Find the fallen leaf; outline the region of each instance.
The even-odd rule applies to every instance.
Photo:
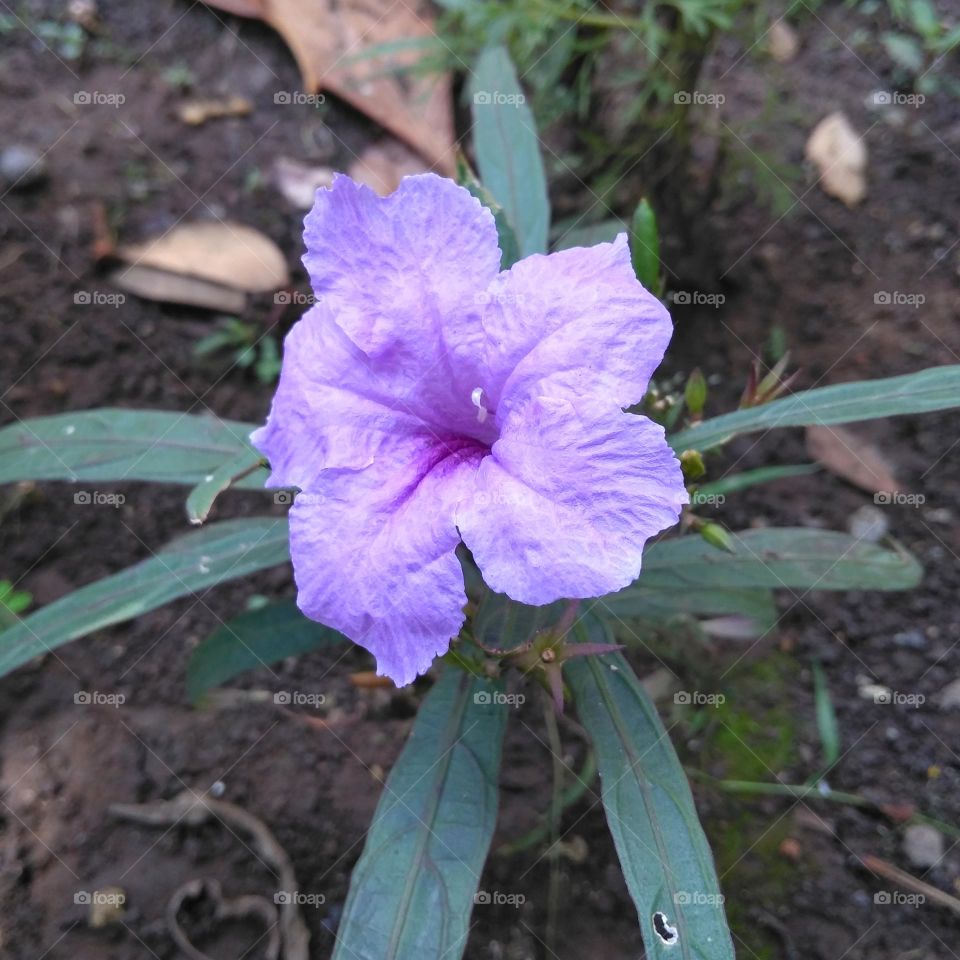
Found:
[[[200,125],[211,119],[246,116],[252,112],[253,106],[251,102],[245,98],[237,96],[226,99],[201,99],[188,101],[180,105],[177,110],[177,116],[183,122],[192,126]]]
[[[367,55],[370,50],[387,44],[433,37],[432,18],[425,8],[416,9],[416,4],[398,3],[385,7],[367,0],[206,0],[208,5],[263,20],[280,33],[297,60],[306,90],[312,93],[325,90],[336,94],[421,153],[433,165],[451,176],[455,169],[455,138],[451,82],[448,74],[412,72],[421,54],[411,46],[386,54]]]
[[[246,292],[269,292],[289,284],[289,275],[283,254],[273,241],[253,228],[240,224],[215,221],[199,221],[176,226],[161,236],[142,244],[120,247],[116,255],[127,263],[194,277]]]
[[[838,111],[826,116],[814,129],[807,140],[805,151],[808,160],[814,164],[820,176],[820,186],[828,195],[838,198],[849,206],[854,206],[865,197],[867,188],[866,180],[867,150],[862,138],[858,136],[843,113]]]
[[[332,186],[334,172],[331,168],[322,166],[311,166],[286,157],[278,157],[274,162],[272,170],[273,183],[288,202],[298,209],[309,209],[313,206],[316,190],[322,187]]]
[[[899,485],[885,459],[874,446],[846,429],[840,427],[813,425],[806,429],[806,444],[809,454],[832,473],[871,493],[891,493],[899,490]]]
[[[392,139],[369,145],[349,167],[347,173],[355,181],[365,184],[382,196],[390,194],[396,190],[404,176],[422,173],[428,168],[422,158],[403,143],[397,140]]]
[[[210,281],[136,264],[120,268],[107,275],[108,281],[120,289],[144,298],[163,302],[184,304],[232,314],[242,313],[246,304],[246,297],[243,292]]]
[[[767,38],[767,47],[772,58],[777,62],[783,64],[790,62],[795,58],[799,48],[799,41],[795,30],[784,19],[778,19],[770,26]]]
[[[100,929],[121,922],[124,915],[127,897],[124,889],[116,886],[109,886],[96,891],[89,900],[88,925],[94,929]]]
[[[371,689],[394,688],[394,683],[389,677],[378,675],[372,671],[360,671],[354,673],[349,676],[349,680],[353,686],[362,689]]]

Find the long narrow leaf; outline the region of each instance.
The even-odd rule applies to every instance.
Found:
[[[287,518],[262,517],[221,522],[178,538],[153,556],[121,572],[83,587],[34,612],[0,634],[0,676],[32,658],[99,629],[130,620],[180,597],[193,594],[219,583],[289,561]]]
[[[811,474],[819,471],[821,467],[816,463],[765,467],[736,473],[702,485],[694,494],[694,503],[704,502],[706,498],[726,495],[743,491],[752,487],[782,479]]]
[[[688,536],[656,543],[647,551],[641,576],[634,584],[603,600],[615,609],[628,607],[633,603],[636,590],[642,595],[654,591],[778,588],[833,590],[873,589],[878,590],[900,590],[915,587],[920,581],[923,569],[914,557],[901,548],[887,548],[860,540],[843,533],[803,528],[772,528],[729,533],[733,552],[721,551],[704,542],[700,537]]]
[[[684,960],[733,960],[734,952],[724,915],[723,902],[710,849],[700,824],[688,782],[667,734],[652,703],[625,659],[618,654],[574,658],[565,666],[579,714],[597,753],[605,812],[629,890],[636,907],[648,959],[677,958]],[[609,632],[594,617],[583,620],[592,642],[609,642]]]
[[[361,857],[354,870],[344,915],[339,927],[334,960],[455,960],[462,955],[469,930],[469,919],[496,820],[498,774],[506,713],[500,686],[449,666],[422,705],[408,742],[388,777]]]
[[[254,464],[260,456],[247,441],[253,425],[202,415],[192,415],[166,411],[103,408],[19,421],[0,429],[0,484],[29,480],[100,481],[150,481],[196,485],[226,462],[244,458]],[[238,485],[249,488],[262,487],[266,474],[261,470],[242,478]]]
[[[907,414],[928,412],[960,406],[960,365],[949,365],[891,378],[835,385],[797,393],[761,406],[740,410],[707,420],[671,436],[670,441],[675,450],[706,449],[719,445],[738,435],[779,427],[837,424]]]
[[[348,639],[333,629],[309,619],[298,608],[294,600],[285,600],[243,613],[219,627],[194,650],[187,667],[187,690],[192,701],[197,702],[210,690],[247,671],[276,663],[288,657],[305,653],[323,646],[346,644]]]
[[[770,629],[777,621],[777,607],[772,592],[768,589],[702,589],[692,590],[686,586],[670,589],[659,586],[646,586],[646,578],[642,577],[627,589],[596,601],[584,601],[588,607],[596,607],[597,613],[621,618],[634,617],[654,621],[681,614],[702,617],[715,617],[740,614],[752,620],[760,634]]]
[[[478,59],[471,84],[474,146],[478,170],[483,185],[503,208],[516,234],[522,256],[546,252],[550,214],[546,180],[534,117],[526,101],[508,52],[503,46],[486,49]]]

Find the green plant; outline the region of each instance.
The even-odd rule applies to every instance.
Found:
[[[271,334],[261,334],[257,325],[244,322],[237,318],[225,318],[220,322],[216,331],[200,339],[194,346],[194,356],[200,358],[223,352],[229,354],[233,365],[252,370],[259,382],[269,385],[278,379],[280,368],[280,353],[277,339]]]
[[[423,698],[410,738],[391,771],[353,875],[333,957],[457,957],[464,951],[473,907],[492,901],[478,885],[496,821],[501,745],[512,707],[529,694],[544,697],[545,718],[555,709],[575,709],[589,743],[574,774],[564,765],[559,730],[547,721],[554,760],[553,802],[532,842],[557,841],[564,805],[600,771],[602,803],[650,958],[733,960],[718,878],[684,772],[657,711],[615,640],[614,630],[632,624],[621,640],[679,617],[705,634],[719,618],[734,616],[758,636],[777,623],[776,590],[907,590],[923,575],[918,562],[895,541],[873,544],[839,532],[787,527],[729,531],[697,515],[713,453],[738,436],[789,426],[824,425],[960,407],[960,366],[945,366],[898,377],[789,393],[785,355],[771,373],[751,378],[739,410],[706,419],[707,384],[694,374],[681,390],[656,390],[643,407],[661,420],[685,472],[692,501],[681,534],[649,545],[640,578],[619,592],[594,599],[528,607],[489,589],[466,549],[459,550],[468,601],[464,627],[436,668],[438,677]],[[255,425],[175,412],[104,409],[30,419],[0,429],[0,483],[52,480],[165,482],[186,486],[189,521],[201,524],[226,488],[263,489],[267,466],[249,441]],[[218,584],[290,562],[285,520],[274,513],[217,522],[177,538],[151,558],[60,598],[0,632],[0,674],[69,642]],[[516,255],[546,253],[550,216],[536,134],[506,49],[487,50],[476,63],[475,91],[498,90],[503,105],[475,99],[475,111],[509,110],[497,120],[476,116],[478,179],[463,164],[460,179],[491,207],[503,250]],[[245,611],[202,643],[192,657],[186,684],[195,701],[250,667],[348,641],[335,630],[305,618],[289,600]],[[650,209],[642,205],[631,223],[632,261],[648,283],[658,285],[658,239]],[[824,676],[815,674],[816,711],[826,770],[837,758],[837,729]],[[231,320],[212,349],[250,349],[250,329]],[[784,475],[767,468],[725,478],[727,492]],[[770,749],[779,757],[789,748],[789,731],[777,731]],[[734,723],[748,734],[758,721],[737,710]],[[724,783],[729,792],[761,792],[756,783]],[[294,491],[268,493],[276,506],[293,503]],[[809,784],[788,789],[806,796]]]

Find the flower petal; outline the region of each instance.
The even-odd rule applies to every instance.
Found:
[[[499,275],[487,290],[483,323],[487,338],[485,356],[488,369],[487,389],[496,408],[514,406],[532,395],[608,398],[623,408],[641,400],[673,334],[671,318],[663,305],[636,280],[625,235],[621,233],[614,242],[564,250],[553,254],[529,256]]]
[[[405,375],[373,363],[333,321],[328,306],[321,304],[312,307],[287,335],[284,344],[282,371],[266,426],[255,431],[250,440],[270,461],[272,472],[266,486],[295,486],[309,491],[322,470],[332,467],[364,468],[374,460],[386,439],[391,444],[399,437],[432,438],[442,444],[452,431],[435,419],[440,411],[409,393],[410,384]]]
[[[432,173],[404,178],[398,190],[385,198],[345,177],[338,177],[330,190],[318,190],[314,207],[305,219],[306,265],[316,295],[328,305],[335,320],[351,340],[381,368],[405,374],[408,392],[416,389],[425,400],[475,422],[471,393],[479,385],[483,336],[480,318],[484,303],[483,292],[499,273],[500,255],[493,214],[465,189]]]
[[[677,522],[681,505],[688,500],[680,467],[665,439],[663,428],[645,418],[624,413],[612,404],[583,399],[570,401],[551,397],[534,397],[508,412],[501,435],[477,473],[475,494],[457,510],[457,524],[489,587],[524,603],[542,605],[563,597],[596,597],[622,588],[639,576],[644,541]]]
[[[291,550],[300,608],[308,616],[337,629],[372,652],[377,659],[378,672],[389,676],[400,686],[408,683],[428,668],[434,656],[445,652],[463,622],[465,598],[462,570],[455,553],[459,540],[454,518],[457,502],[469,493],[482,451],[478,446],[461,441],[443,445],[431,440],[400,438],[389,448],[385,439],[377,459],[361,470],[333,469],[322,471],[309,492],[298,494],[290,511]]]

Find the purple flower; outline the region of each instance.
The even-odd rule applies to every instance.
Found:
[[[686,496],[682,474],[659,425],[621,409],[640,401],[672,335],[669,314],[635,278],[624,234],[611,243],[528,257],[502,273],[494,218],[468,191],[431,174],[409,177],[386,199],[342,176],[319,194],[305,222],[305,258],[317,301],[285,340],[282,373],[268,421],[251,439],[272,465],[268,485],[300,488],[288,518],[299,605],[308,616],[338,629],[376,655],[379,671],[406,685],[445,650],[462,625],[466,598],[456,547],[466,543],[490,587],[528,605],[602,595],[623,588],[639,575],[645,540],[675,523]]]

